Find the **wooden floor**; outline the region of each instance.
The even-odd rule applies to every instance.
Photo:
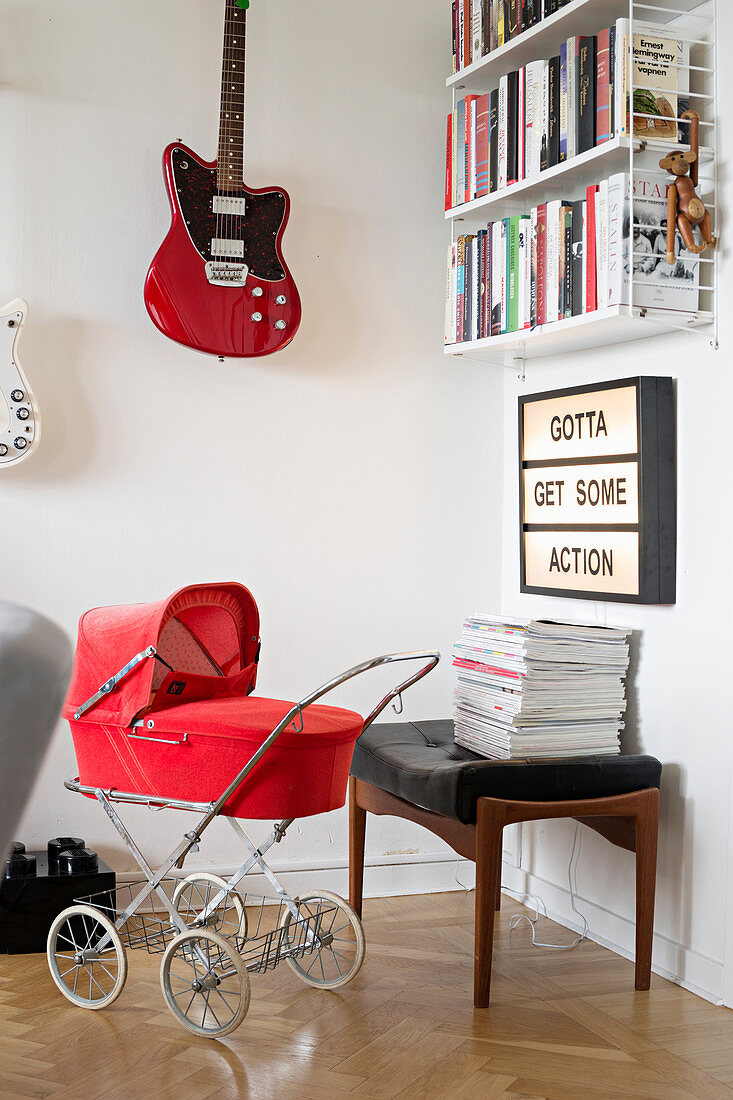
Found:
[[[650,993],[634,993],[632,964],[589,942],[567,953],[530,948],[527,923],[509,934],[508,919],[520,906],[505,896],[497,934],[491,1009],[472,1009],[473,894],[458,893],[366,901],[364,910],[368,957],[355,982],[337,992],[306,988],[286,965],[252,980],[251,1010],[239,1029],[222,1041],[198,1039],[185,1032],[165,1007],[158,979],[159,957],[132,951],[127,985],[113,1007],[96,1013],[73,1007],[58,994],[49,977],[44,956],[0,956],[0,1096],[146,1100],[240,1098],[264,1100],[335,1100],[341,1098],[481,1100],[500,1097],[594,1098],[629,1097],[733,1097],[733,1014],[654,976]],[[569,941],[570,933],[542,920],[540,937]]]

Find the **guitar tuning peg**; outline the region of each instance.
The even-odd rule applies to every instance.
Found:
[[[235,0],[236,6],[246,10],[249,8],[249,0]]]

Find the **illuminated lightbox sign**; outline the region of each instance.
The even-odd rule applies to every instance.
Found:
[[[521,592],[642,603],[674,603],[675,597],[676,547],[674,392],[671,378],[640,377],[566,390],[553,391],[519,398]]]

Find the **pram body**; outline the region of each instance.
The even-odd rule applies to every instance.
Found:
[[[72,679],[63,712],[70,722],[80,776],[66,781],[67,788],[98,800],[141,868],[146,881],[113,897],[81,899],[57,918],[48,936],[48,958],[52,976],[64,996],[82,1007],[97,1009],[112,1003],[120,993],[127,975],[125,945],[163,953],[161,983],[167,1004],[178,1020],[196,1034],[217,1038],[238,1026],[249,1007],[249,972],[266,970],[285,959],[307,984],[328,988],[343,986],[355,976],[364,958],[364,938],[359,919],[344,900],[326,890],[291,899],[263,858],[272,845],[281,841],[292,820],[343,806],[354,742],[389,702],[429,672],[440,658],[437,652],[389,654],[354,666],[296,703],[253,696],[260,650],[259,613],[251,593],[239,583],[191,585],[156,603],[94,609],[81,617]],[[203,815],[158,870],[152,870],[114,808],[114,802],[189,810]],[[251,854],[228,882],[203,871],[171,883],[170,875],[200,843],[204,830],[217,815],[226,817]],[[407,660],[427,662],[381,700],[365,721],[354,711],[317,704],[333,688],[378,665]],[[237,893],[238,884],[254,867],[264,874],[276,891],[275,899]],[[279,818],[265,842],[254,845],[235,818]]]

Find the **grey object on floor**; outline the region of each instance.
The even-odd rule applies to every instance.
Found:
[[[0,600],[0,858],[4,859],[59,715],[71,672],[72,647],[65,633],[51,621],[29,609]]]

